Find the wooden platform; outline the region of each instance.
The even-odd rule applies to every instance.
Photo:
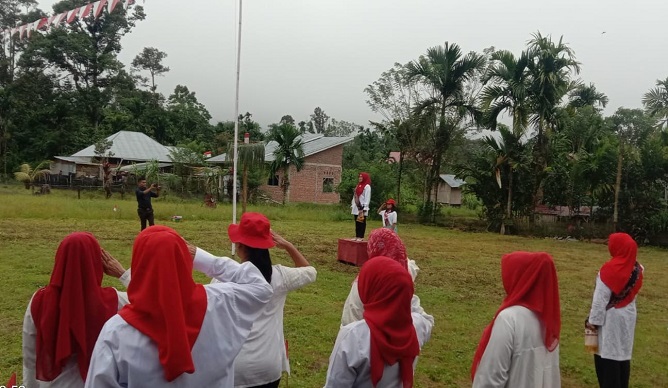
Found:
[[[341,262],[358,266],[362,266],[368,259],[367,250],[367,241],[355,241],[348,239],[338,239],[338,243],[337,260]]]

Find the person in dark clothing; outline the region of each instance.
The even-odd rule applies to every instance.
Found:
[[[138,187],[136,190],[136,196],[138,204],[138,210],[137,210],[141,223],[141,230],[143,231],[147,226],[147,220],[150,227],[154,225],[154,215],[151,202],[151,198],[155,197],[159,197],[161,187],[155,184],[151,184],[148,188],[145,177],[140,177],[138,180]]]

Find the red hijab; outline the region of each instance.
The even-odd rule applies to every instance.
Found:
[[[358,183],[355,190],[355,194],[358,196],[362,195],[364,189],[366,185],[370,185],[371,183],[370,177],[368,173],[364,172],[362,172],[358,175],[362,176],[362,181]]]
[[[372,383],[375,387],[382,377],[384,366],[399,363],[401,380],[404,388],[411,388],[413,384],[413,363],[420,351],[417,335],[413,324],[411,312],[411,301],[414,289],[411,277],[401,265],[391,258],[381,256],[373,258],[365,263],[360,271],[358,287],[360,298],[364,305],[364,311],[363,316],[369,328],[371,336],[370,345],[370,358]]]
[[[368,257],[372,258],[378,256],[386,256],[398,262],[408,271],[408,261],[405,247],[402,241],[396,233],[389,229],[385,228],[381,228],[379,229],[375,229],[370,235],[368,240],[367,249]]]
[[[134,243],[132,257],[132,280],[128,289],[129,303],[119,313],[123,319],[139,331],[153,340],[158,349],[160,362],[163,367],[165,379],[170,382],[184,373],[193,373],[195,369],[191,354],[192,348],[200,332],[207,306],[207,295],[203,286],[195,283],[192,278],[193,260],[183,239],[172,229],[162,226],[154,226],[146,229],[140,233]]]
[[[608,243],[609,251],[612,257],[600,268],[600,275],[601,279],[611,290],[615,294],[620,294],[626,287],[636,264],[637,251],[638,247],[632,237],[625,233],[615,233],[610,235]],[[614,307],[619,308],[623,307],[632,302],[642,286],[643,275],[641,270],[634,285],[625,297],[620,302],[616,303]]]
[[[36,329],[36,379],[43,381],[52,381],[58,377],[72,355],[76,355],[80,375],[85,382],[94,345],[105,322],[118,312],[118,297],[114,288],[102,288],[103,270],[100,245],[91,233],[77,232],[69,235],[63,240],[57,249],[54,268],[48,285],[35,293],[31,303],[31,313]]]
[[[544,330],[544,343],[549,352],[556,349],[559,342],[561,323],[559,293],[555,266],[552,258],[549,254],[542,252],[514,252],[503,256],[501,263],[503,284],[507,295],[495,315],[493,320],[485,329],[474,356],[471,374],[472,380],[490,339],[494,322],[499,313],[509,307],[517,305],[525,307],[535,313],[538,317]]]

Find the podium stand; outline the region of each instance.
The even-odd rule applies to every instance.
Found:
[[[338,239],[338,245],[337,260],[341,262],[358,266],[362,266],[368,259],[367,250],[367,241],[356,241],[348,239]]]

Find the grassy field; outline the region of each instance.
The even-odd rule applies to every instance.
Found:
[[[406,245],[410,256],[422,267],[415,283],[424,308],[435,317],[436,323],[431,339],[422,350],[415,379],[418,387],[470,387],[469,372],[471,360],[482,330],[492,317],[503,297],[499,263],[502,254],[516,250],[547,251],[553,255],[558,270],[562,310],[561,361],[563,387],[590,387],[596,385],[593,360],[583,349],[583,321],[587,315],[597,270],[608,257],[606,245],[469,233],[414,224],[400,224],[400,234]],[[73,231],[86,230],[95,234],[103,246],[129,267],[132,242],[139,228],[135,201],[129,196],[104,200],[101,193],[84,193],[79,201],[75,192],[59,191],[47,196],[31,196],[28,191],[10,186],[0,188],[0,271],[5,279],[0,285],[0,347],[0,381],[14,371],[21,371],[21,327],[26,305],[35,290],[48,282],[56,248],[63,237]],[[264,212],[272,221],[272,227],[301,249],[318,271],[318,282],[288,296],[285,313],[285,334],[289,342],[292,371],[289,381],[291,387],[321,387],[324,381],[329,355],[338,330],[342,306],[358,268],[336,262],[337,237],[351,237],[354,227],[346,210],[335,206],[293,205],[286,207],[252,207],[248,210]],[[668,253],[664,250],[642,247],[638,257],[646,269],[644,286],[638,299],[639,312],[631,380],[632,387],[668,387],[668,304],[665,299],[668,288]],[[181,201],[168,197],[155,200],[156,222],[174,227],[188,240],[219,255],[229,254],[230,245],[225,232],[232,216],[229,204],[210,210],[197,203]],[[273,252],[273,261],[288,264],[288,257],[281,252]],[[171,215],[184,216],[181,223],[171,222]],[[105,284],[120,287],[116,279],[105,279]],[[370,227],[380,227],[380,221],[370,221]],[[206,282],[201,273],[195,279]]]

